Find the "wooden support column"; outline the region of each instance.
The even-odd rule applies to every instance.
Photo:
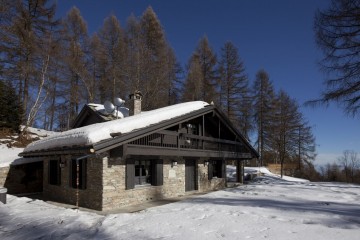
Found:
[[[243,176],[244,178],[244,166],[243,161],[235,161],[237,162],[236,166],[237,182],[242,183],[244,183],[243,178],[244,180]]]
[[[202,119],[202,136],[205,136],[205,117],[203,114]],[[203,140],[201,140],[202,144],[202,149],[205,149],[205,141]]]

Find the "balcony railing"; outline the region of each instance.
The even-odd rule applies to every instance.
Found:
[[[138,139],[133,141],[128,144],[132,145],[147,146],[151,146],[165,148],[170,148],[204,150],[214,151],[235,152],[243,152],[247,150],[241,142],[222,139],[195,135],[175,132],[171,131],[159,131],[161,132],[151,134]]]

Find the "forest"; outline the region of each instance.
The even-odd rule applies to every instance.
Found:
[[[259,69],[256,76],[248,76],[242,59],[236,45],[230,41],[224,43],[221,49],[214,50],[211,46],[211,42],[205,34],[194,46],[194,50],[187,63],[183,65],[177,61],[175,51],[168,41],[160,21],[150,5],[141,16],[130,15],[125,23],[121,23],[115,15],[108,15],[100,29],[90,35],[87,28],[86,20],[75,6],[59,19],[56,18],[56,1],[42,0],[0,0],[0,103],[3,107],[0,111],[0,128],[6,127],[18,131],[20,125],[37,127],[53,131],[67,131],[85,103],[100,103],[120,97],[126,100],[128,95],[139,89],[143,95],[142,108],[146,111],[182,102],[200,100],[212,103],[222,110],[239,130],[255,147],[260,155],[259,164],[263,166],[270,163],[286,164],[290,163],[298,166],[297,175],[308,177],[315,176],[313,162],[316,156],[316,144],[311,125],[300,110],[299,103],[283,90],[275,90],[266,69]]]

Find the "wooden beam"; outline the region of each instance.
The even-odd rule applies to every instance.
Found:
[[[185,137],[201,140],[209,141],[212,142],[223,143],[237,145],[245,145],[241,142],[239,142],[228,140],[223,139],[208,137],[195,135],[182,133],[181,135]]]
[[[199,157],[222,158],[226,158],[236,160],[242,160],[249,159],[252,157],[250,153],[227,152],[211,151],[210,150],[194,149],[180,148],[182,149],[170,148],[156,147],[150,146],[128,145],[127,148],[127,155],[135,155],[158,156],[171,156],[194,157]]]

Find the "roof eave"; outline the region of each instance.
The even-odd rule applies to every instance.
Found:
[[[75,146],[59,148],[55,148],[43,150],[39,150],[19,153],[19,156],[22,157],[26,158],[31,157],[44,157],[49,156],[60,155],[64,154],[64,150],[65,151],[69,154],[73,154],[77,155],[88,154],[94,153],[93,147],[92,145],[89,145],[85,146]]]

